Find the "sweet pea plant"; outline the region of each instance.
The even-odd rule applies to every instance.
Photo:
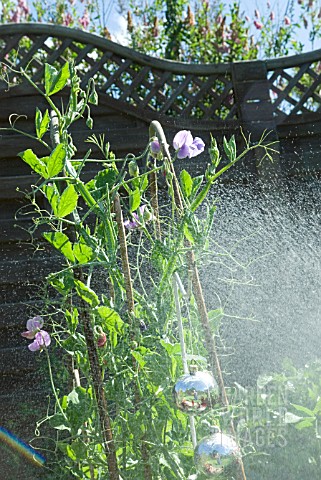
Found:
[[[46,63],[43,87],[34,84],[26,72],[20,72],[48,102],[48,109],[41,111],[36,108],[34,137],[49,153],[41,157],[30,148],[18,154],[40,178],[29,195],[35,213],[33,231],[40,227],[45,230],[43,237],[56,253],[60,267],[47,277],[49,300],[36,317],[27,321],[27,331],[21,334],[28,340],[32,340],[28,347],[33,353],[47,358],[49,375],[54,397],[44,418],[37,423],[37,436],[45,423],[55,444],[48,467],[55,472],[53,478],[66,478],[66,473],[81,479],[186,479],[195,472],[191,439],[186,416],[174,407],[171,392],[176,379],[182,371],[181,348],[178,339],[172,278],[177,273],[188,288],[188,295],[180,298],[184,319],[186,341],[193,354],[190,358],[202,367],[214,370],[221,389],[223,409],[229,408],[214,340],[217,326],[208,320],[218,316],[218,311],[207,312],[202,292],[198,269],[203,251],[207,251],[216,206],[206,201],[209,191],[220,175],[253,149],[262,148],[264,156],[270,157],[273,147],[264,137],[255,145],[246,144],[245,150],[238,155],[234,138],[225,139],[222,153],[213,137],[207,152],[208,163],[203,175],[192,177],[185,168],[178,178],[174,166],[176,158],[186,159],[186,165],[206,149],[203,140],[184,130],[175,134],[171,151],[160,124],[153,121],[150,127],[150,139],[144,151],[139,157],[129,154],[123,159],[115,158],[104,137],[89,136],[87,142],[100,151],[100,159],[94,158],[90,148],[83,158],[79,158],[69,129],[72,124],[85,116],[91,129],[90,104],[97,104],[98,98],[93,81],[84,91],[80,87],[80,80],[72,63],[67,63],[59,70]],[[69,87],[69,100],[60,110],[61,100],[55,96],[65,87]],[[92,163],[101,165],[89,180],[82,171]],[[158,175],[162,175],[165,184],[159,202]],[[211,422],[219,423],[221,416],[213,411]],[[51,367],[58,355],[60,365]],[[223,156],[225,166],[219,166]],[[199,421],[195,429],[203,428]]]

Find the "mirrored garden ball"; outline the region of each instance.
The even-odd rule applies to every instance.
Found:
[[[214,478],[217,480],[236,480],[240,465],[241,455],[239,447],[235,441],[231,436],[219,432],[204,438],[199,442],[194,451],[194,459],[198,471],[209,478]]]
[[[210,372],[191,370],[191,374],[186,374],[179,378],[174,387],[173,392],[175,402],[177,407],[183,412],[193,414],[202,414],[214,408],[219,402],[220,394],[218,384]]]

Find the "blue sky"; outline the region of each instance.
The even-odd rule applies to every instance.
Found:
[[[104,5],[107,19],[108,17],[107,25],[113,36],[114,40],[122,44],[126,43],[126,21],[117,11],[118,2],[115,0],[102,0],[102,5]],[[249,17],[254,19],[254,12],[257,8],[263,15],[267,15],[270,9],[274,11],[276,16],[276,21],[278,20],[282,22],[288,6],[290,2],[289,0],[282,1],[278,0],[270,0],[271,7],[268,9],[266,0],[240,0],[241,7]],[[312,50],[308,38],[308,32],[303,27],[301,31],[300,39],[306,46],[305,50],[307,51]],[[321,48],[321,43],[319,40],[314,46],[314,48]],[[314,0],[314,4],[321,6],[321,0]],[[299,11],[299,7],[296,0],[294,0],[296,7],[296,11]],[[193,5],[193,0],[190,1],[191,5]],[[304,0],[305,4],[309,1],[308,0]]]

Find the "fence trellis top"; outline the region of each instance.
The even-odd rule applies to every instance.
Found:
[[[94,78],[101,93],[111,105],[121,111],[127,112],[149,121],[154,118],[184,118],[187,125],[195,123],[200,127],[213,122],[217,125],[261,121],[263,116],[269,120],[273,119],[277,124],[298,115],[320,113],[321,101],[320,90],[321,50],[305,54],[273,60],[201,65],[184,63],[158,59],[142,54],[98,36],[78,30],[61,26],[28,23],[0,25],[0,61],[8,65],[27,68],[35,81],[39,81],[42,76],[44,62],[60,65],[72,58],[79,67],[79,74],[85,84],[89,78]],[[13,78],[13,74],[7,69],[6,74],[9,80]]]

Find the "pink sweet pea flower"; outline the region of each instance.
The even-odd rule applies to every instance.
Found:
[[[125,228],[130,229],[134,229],[138,227],[142,224],[142,221],[148,222],[154,218],[153,214],[149,211],[146,205],[143,205],[139,207],[139,214],[135,212],[132,213],[132,220],[127,219],[124,223]]]
[[[204,144],[203,140],[198,137],[193,138],[191,132],[186,130],[182,130],[176,134],[173,140],[173,146],[177,154],[177,158],[182,159],[187,157],[191,158],[198,155],[204,151],[205,144]]]
[[[263,24],[260,22],[256,20],[253,21],[255,22],[253,22],[255,26],[258,30],[261,30],[263,28]]]
[[[286,17],[285,15],[284,20],[285,25],[289,26],[290,24],[291,26],[291,21],[289,17],[287,15]]]
[[[50,335],[46,331],[42,330],[43,324],[43,320],[41,316],[37,316],[33,318],[28,320],[26,325],[27,331],[20,334],[25,338],[30,340],[35,339],[28,347],[30,351],[34,351],[41,350],[45,347],[49,346],[51,342]]]
[[[37,332],[40,331],[44,324],[43,320],[41,316],[37,316],[33,318],[28,320],[26,326],[27,327],[27,331],[22,333],[21,335],[25,338],[30,339],[34,339]]]
[[[41,330],[36,333],[34,341],[30,344],[28,346],[29,350],[33,352],[36,351],[41,350],[44,348],[49,346],[51,342],[50,336],[47,331]]]

